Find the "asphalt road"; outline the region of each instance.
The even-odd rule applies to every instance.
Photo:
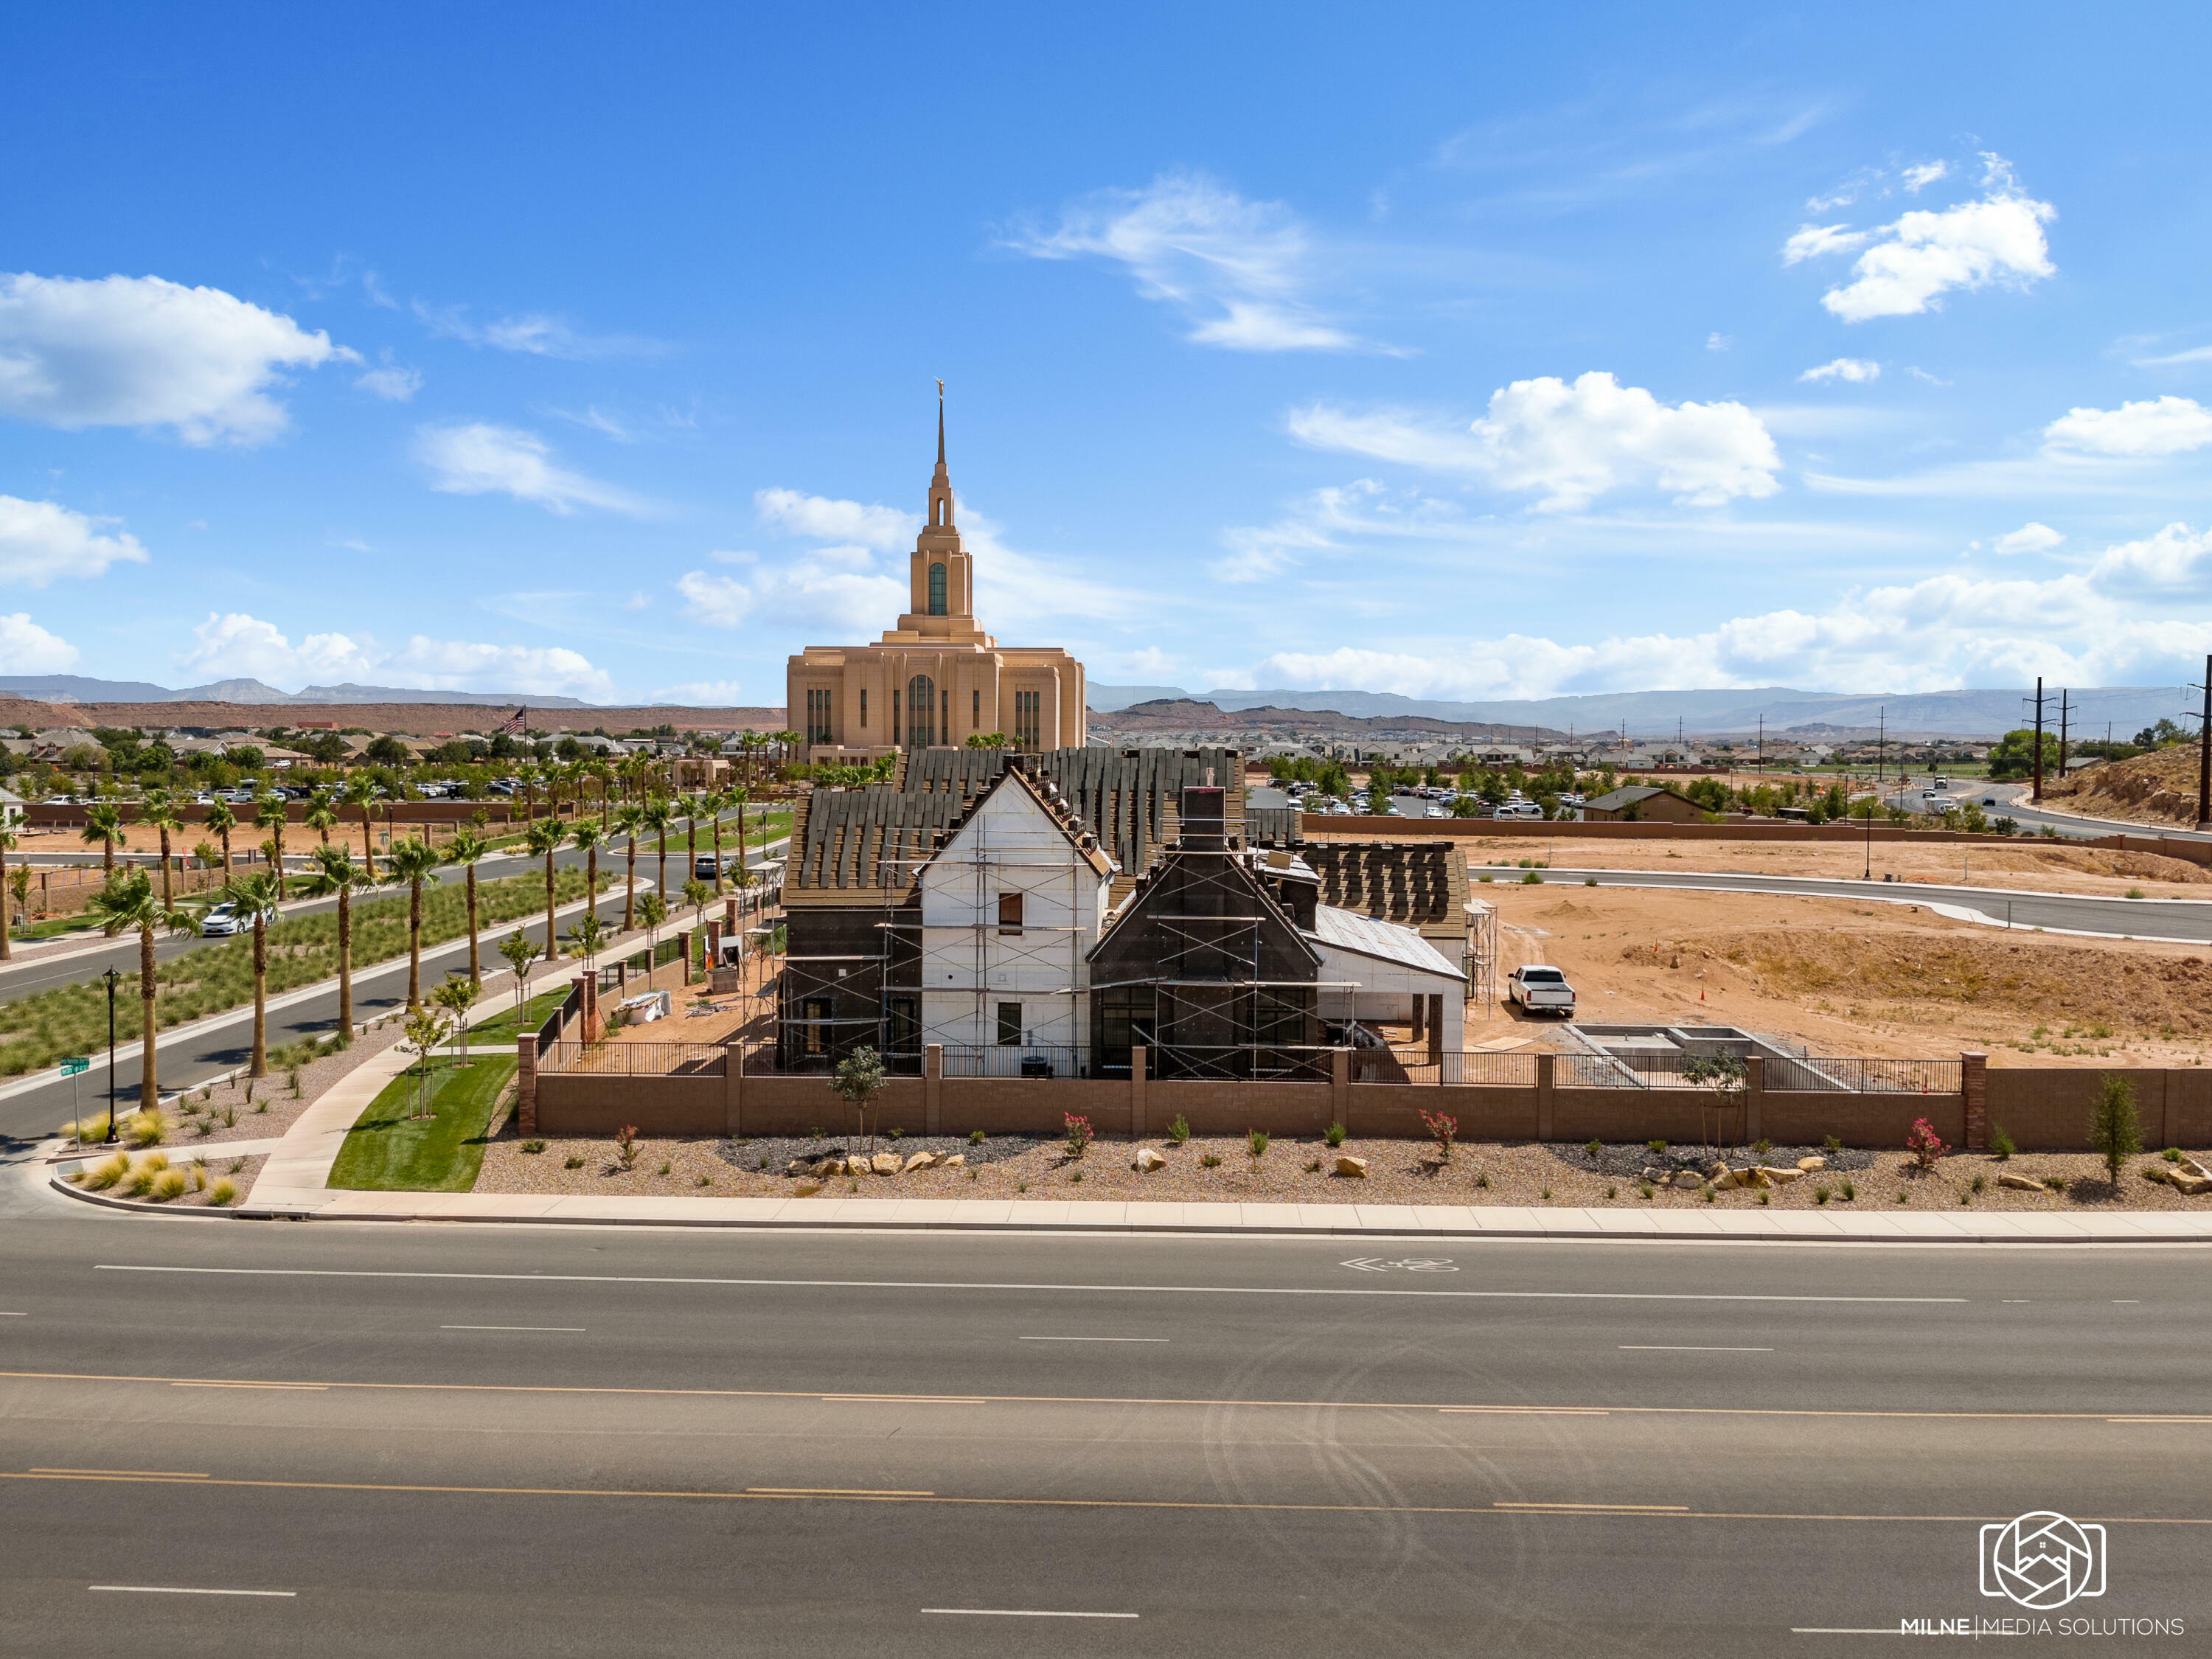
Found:
[[[2212,901],[2131,900],[2076,895],[2020,892],[1991,887],[1803,878],[1771,875],[1606,870],[1555,866],[1542,872],[1549,883],[1594,881],[1601,885],[1820,896],[1894,902],[1961,906],[2021,929],[2052,929],[2189,942],[2212,942]],[[1882,843],[1876,842],[1874,864],[1879,872]],[[1503,874],[1516,881],[1519,874],[1509,870]]]
[[[2205,1622],[2207,1281],[2197,1250],[1919,1249],[1512,1243],[1376,1249],[1316,1241],[782,1237],[134,1220],[19,1189],[0,1229],[0,1648],[10,1654],[516,1654],[1707,1655],[1892,1652],[1899,1619],[2019,1613],[1978,1593],[1980,1526],[2046,1508],[2109,1528],[2106,1595],[2067,1613]]]

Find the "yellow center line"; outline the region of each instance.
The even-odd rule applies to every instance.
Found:
[[[1585,1502],[1547,1502],[1514,1500],[1497,1500],[1492,1506],[1500,1509],[1515,1509],[1540,1511],[1571,1511],[1597,1510],[1611,1512],[1687,1513],[1687,1506],[1644,1504],[1597,1501]]]
[[[264,1480],[195,1478],[179,1483],[196,1486],[312,1492],[725,1501],[876,1503],[975,1507],[1036,1507],[1069,1509],[1418,1515],[1500,1518],[1577,1518],[1595,1514],[1655,1521],[1711,1520],[1756,1522],[1981,1523],[2008,1518],[1994,1515],[1823,1514],[1634,1510],[1538,1510],[1492,1506],[1272,1503],[1073,1498],[916,1496],[867,1492],[784,1492],[780,1491],[532,1487]],[[0,1480],[163,1483],[179,1480],[170,1476],[119,1477],[0,1471]],[[2212,1517],[2083,1516],[2100,1524],[2212,1526]]]
[[[418,1392],[742,1400],[771,1400],[1074,1406],[1414,1412],[1541,1415],[1651,1415],[1808,1419],[2003,1422],[2021,1421],[2188,1424],[2212,1421],[2212,1417],[2177,1414],[2117,1415],[2112,1412],[1962,1411],[1858,1408],[1790,1408],[1710,1406],[1466,1405],[1370,1401],[1116,1396],[877,1395],[829,1395],[817,1389],[738,1389],[644,1387],[350,1381],[299,1382],[184,1378],[149,1375],[0,1370],[0,1380],[61,1381],[276,1390]]]
[[[887,1498],[928,1498],[937,1496],[933,1492],[922,1490],[806,1488],[785,1488],[750,1486],[744,1490],[750,1495]]]
[[[194,1480],[212,1479],[207,1473],[131,1470],[118,1470],[56,1468],[35,1468],[29,1472],[33,1474],[137,1478],[156,1478]]]

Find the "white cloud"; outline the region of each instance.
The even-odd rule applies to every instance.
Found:
[[[384,355],[383,366],[368,371],[355,380],[355,386],[387,401],[404,402],[410,401],[424,382],[420,370],[395,364],[388,352]]]
[[[2045,428],[2045,438],[2051,446],[2096,454],[2127,457],[2158,457],[2185,453],[2212,444],[2212,413],[2192,399],[2167,395],[2154,400],[2125,403],[2112,411],[2078,406]]]
[[[564,515],[585,506],[641,516],[648,504],[619,488],[555,466],[548,446],[534,434],[481,422],[459,425],[420,428],[416,446],[416,458],[432,471],[432,488],[444,492],[471,495],[505,493]]]
[[[1808,369],[1797,377],[1802,383],[1838,380],[1856,383],[1870,382],[1879,378],[1881,371],[1880,362],[1869,360],[1839,357],[1827,363]]]
[[[2178,683],[2199,668],[2212,643],[2212,622],[2201,619],[2212,594],[2212,535],[2176,523],[2142,540],[2107,548],[2081,569],[2042,581],[1948,573],[1916,582],[1847,592],[1818,613],[1787,610],[1730,619],[1699,634],[1618,636],[1582,645],[1521,635],[1441,642],[1432,650],[1280,652],[1249,666],[1212,671],[1208,684],[1382,690],[1415,696],[1524,697],[1608,690],[1790,684],[1813,690],[1862,690],[1874,684],[1906,692],[2026,683],[2039,672],[2063,683],[2112,685]]]
[[[1031,257],[1052,259],[1102,257],[1129,270],[1142,296],[1176,306],[1192,318],[1191,341],[1249,351],[1346,350],[1364,343],[1316,311],[1308,297],[1316,281],[1313,249],[1306,229],[1281,204],[1249,202],[1203,173],[1165,173],[1144,190],[1106,190],[1066,209],[1054,230],[1025,228],[1007,239],[1007,245]]]
[[[743,707],[742,685],[734,679],[685,683],[657,690],[648,695],[653,703],[673,703],[699,707]]]
[[[757,490],[753,500],[761,521],[802,538],[853,544],[886,551],[913,542],[921,525],[921,517],[878,504],[866,505],[852,501],[823,497],[781,488]]]
[[[695,570],[678,576],[676,585],[693,617],[711,626],[730,629],[761,624],[791,629],[814,628],[831,631],[836,639],[866,638],[890,627],[906,609],[910,596],[905,585],[886,577],[817,567],[804,561],[781,568],[758,567],[745,579]]]
[[[155,276],[88,279],[0,274],[0,412],[70,430],[106,425],[171,428],[187,444],[266,442],[285,430],[286,409],[269,394],[283,369],[360,358],[319,331],[306,332],[289,319],[211,288],[186,288]]]
[[[101,527],[118,521],[93,518],[52,503],[0,495],[0,581],[41,588],[58,577],[96,578],[116,562],[145,563],[148,556],[141,544],[127,532],[101,533]]]
[[[1468,437],[1429,430],[1398,416],[1352,416],[1319,407],[1292,416],[1292,433],[1308,443],[1425,466],[1480,473],[1504,490],[1540,492],[1540,511],[1580,509],[1598,495],[1627,487],[1653,487],[1674,493],[1677,505],[1717,505],[1735,497],[1765,497],[1777,492],[1780,459],[1771,437],[1757,416],[1738,402],[1664,405],[1646,389],[1620,386],[1611,373],[1590,371],[1570,384],[1553,376],[1516,382],[1492,395],[1487,415],[1470,426]]]
[[[1910,166],[1905,168],[1901,175],[1903,184],[1907,191],[1915,193],[1928,185],[1950,175],[1950,167],[1948,161],[1938,161],[1932,162]]]
[[[77,665],[79,652],[65,641],[33,623],[27,612],[9,614],[0,613],[0,660],[8,664],[12,672],[25,674],[64,672]]]
[[[1948,387],[1954,384],[1952,380],[1944,380],[1917,366],[1908,366],[1906,373],[1915,378],[1930,385],[1941,387]]]
[[[411,308],[435,335],[505,351],[571,361],[659,355],[667,349],[663,343],[643,337],[623,335],[589,335],[580,332],[563,319],[544,313],[529,313],[504,317],[482,325],[470,321],[465,306],[433,307],[416,300]]]
[[[2063,534],[2038,521],[2031,521],[2018,529],[1997,538],[1992,544],[1992,550],[2002,556],[2045,551],[2060,545],[2066,538]]]
[[[1954,289],[1972,291],[1998,283],[2021,287],[2054,274],[2043,226],[2057,216],[2054,207],[2021,194],[2001,157],[1985,156],[1985,197],[1938,211],[1915,210],[1875,230],[1857,231],[1844,226],[1806,226],[1788,239],[1782,252],[1784,264],[1863,248],[1852,268],[1853,281],[1827,291],[1821,303],[1845,322],[1920,313],[1940,306],[1943,295]]]
[[[2192,348],[2169,354],[2134,358],[2130,360],[2135,367],[2160,367],[2190,364],[2212,361],[2212,345]]]
[[[1119,658],[1121,667],[1118,672],[1141,681],[1157,682],[1170,679],[1179,671],[1179,661],[1157,647],[1149,647]]]
[[[1732,348],[1733,338],[1717,331],[1710,333],[1705,343],[1706,349],[1711,351],[1724,351]]]
[[[198,643],[179,659],[184,668],[210,678],[252,677],[291,690],[312,683],[374,683],[433,690],[495,691],[605,697],[612,692],[611,679],[580,654],[566,648],[513,647],[412,636],[398,650],[386,650],[371,638],[334,632],[306,635],[296,646],[274,625],[246,613],[211,614],[193,629]]]
[[[1465,531],[1465,520],[1455,505],[1413,491],[1392,491],[1376,481],[1361,478],[1346,485],[1322,487],[1308,493],[1272,525],[1229,528],[1221,536],[1230,555],[1208,565],[1209,572],[1221,581],[1237,583],[1261,580],[1308,562],[1306,555],[1341,553],[1353,542],[1387,538],[1455,538]]]

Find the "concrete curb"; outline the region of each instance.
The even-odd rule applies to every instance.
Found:
[[[240,1205],[221,1209],[210,1206],[188,1206],[181,1208],[137,1200],[115,1198],[103,1193],[91,1191],[72,1185],[64,1178],[64,1171],[57,1169],[48,1176],[48,1185],[54,1190],[86,1203],[110,1209],[140,1214],[181,1216],[210,1219],[237,1219],[240,1212]]]

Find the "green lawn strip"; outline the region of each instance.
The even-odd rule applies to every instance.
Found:
[[[519,1021],[513,1007],[471,1029],[466,1037],[471,1049],[502,1049],[512,1059],[516,1042],[523,1031],[535,1031],[565,1000],[570,989],[566,981],[558,988],[531,997]],[[458,1036],[451,1041],[458,1044]]]
[[[89,979],[0,1004],[0,1076],[14,1076],[50,1066],[62,1054],[85,1053],[106,1038],[106,998],[104,983]],[[243,935],[185,952],[161,963],[157,974],[156,1024],[163,1030],[252,1002],[251,934]],[[331,911],[282,918],[269,932],[268,994],[272,997],[331,978],[336,971],[336,916]],[[354,965],[357,970],[406,956],[408,896],[398,892],[356,902],[353,912]],[[479,884],[479,921],[482,931],[544,915],[544,878],[536,872]],[[422,942],[425,948],[463,937],[466,933],[463,885],[458,879],[425,890]],[[557,901],[564,904],[584,896],[584,872],[564,868],[556,878]],[[603,866],[599,877],[603,893],[616,879]],[[136,1006],[129,1011],[131,1033],[137,1034]]]
[[[511,1053],[504,1056],[480,1055],[467,1066],[441,1061],[434,1064],[431,1077],[433,1116],[409,1119],[422,1084],[413,1067],[387,1085],[347,1133],[327,1182],[329,1188],[356,1190],[470,1191],[477,1179],[496,1102],[516,1066]]]

